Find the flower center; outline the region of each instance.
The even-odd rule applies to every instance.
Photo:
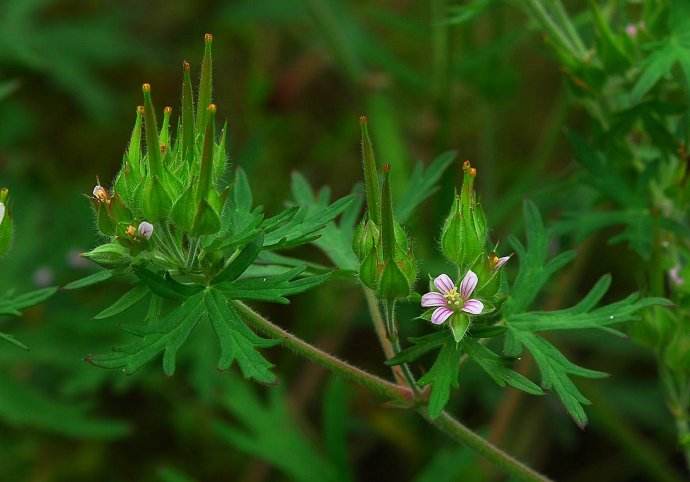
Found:
[[[455,287],[443,295],[446,300],[449,307],[459,307],[463,306],[464,302],[461,295]]]

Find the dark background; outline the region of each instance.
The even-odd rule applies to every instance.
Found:
[[[143,82],[151,82],[157,106],[178,109],[182,59],[189,60],[197,77],[205,31],[214,33],[214,100],[230,127],[230,161],[248,171],[256,201],[274,213],[289,195],[289,173],[299,169],[314,186],[330,185],[335,195],[345,195],[360,178],[358,116],[368,114],[379,161],[393,164],[393,192],[401,192],[417,159],[426,163],[450,148],[478,167],[478,188],[496,241],[511,233],[521,236],[521,200],[534,199],[551,220],[588,194],[578,183],[562,128],[580,126],[585,118],[570,106],[567,88],[542,39],[518,9],[501,2],[467,23],[451,23],[453,2],[407,0],[134,1],[0,0],[0,85],[11,92],[0,100],[0,185],[11,187],[17,232],[14,250],[1,262],[0,287],[21,290],[73,281],[94,269],[76,256],[98,242],[87,199],[97,176],[107,183],[120,167]],[[278,388],[252,387],[195,361],[193,351],[173,379],[164,377],[157,362],[133,377],[102,371],[81,361],[125,336],[118,329],[119,320],[92,320],[92,316],[123,292],[124,287],[110,286],[62,293],[18,320],[0,322],[33,348],[27,354],[7,345],[0,352],[0,481],[144,481],[155,480],[248,481],[292,480],[284,472],[269,468],[254,451],[220,438],[213,427],[217,419],[238,425],[242,418],[217,400],[251,389],[262,397],[276,389],[294,424],[317,447],[323,447],[321,412],[324,404],[347,393],[348,456],[356,481],[420,480],[435,460],[448,480],[503,480],[500,473],[405,411],[385,408],[372,396],[354,387],[336,385],[320,370],[277,347],[268,353],[282,379]],[[560,481],[622,481],[677,480],[669,471],[681,473],[672,424],[658,387],[652,354],[628,340],[584,334],[556,340],[576,363],[611,373],[612,378],[578,385],[594,403],[588,410],[592,423],[585,431],[577,429],[553,395],[538,398],[499,388],[470,365],[464,371],[450,410],[496,443]],[[277,323],[375,373],[388,376],[359,289],[338,281],[295,299],[290,306],[262,307]],[[637,289],[636,255],[622,246],[609,246],[603,233],[578,245],[579,259],[552,282],[540,302],[551,309],[571,305],[605,272],[614,273],[611,300]],[[435,246],[460,170],[454,166],[442,180],[442,190],[424,205],[409,226],[423,278],[444,266]],[[408,305],[400,313],[404,331],[414,333],[418,308]],[[290,459],[293,447],[264,445]],[[527,361],[518,362],[533,378],[539,376]],[[303,252],[320,260],[319,252]]]

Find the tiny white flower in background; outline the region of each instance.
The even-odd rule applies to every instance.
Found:
[[[41,267],[34,272],[32,277],[34,284],[38,287],[46,287],[51,285],[54,283],[55,277],[54,271],[49,267],[43,266],[45,267]]]
[[[630,38],[634,38],[637,36],[638,32],[638,27],[634,24],[628,24],[625,28],[626,33]]]
[[[671,282],[677,286],[682,285],[684,282],[684,278],[680,275],[681,267],[678,265],[676,265],[668,271],[668,275]]]
[[[154,227],[152,224],[146,221],[144,221],[139,224],[137,231],[139,235],[140,236],[148,240],[150,239],[153,233]]]
[[[4,204],[5,203],[0,202],[0,223],[1,225],[3,221],[5,216],[6,208]]]
[[[421,306],[427,308],[436,307],[431,318],[432,323],[438,325],[443,324],[455,311],[461,311],[475,315],[481,314],[484,308],[484,304],[479,300],[470,298],[478,283],[478,277],[473,271],[469,270],[461,281],[459,290],[448,275],[442,274],[434,279],[434,284],[438,291],[429,292],[422,296]]]

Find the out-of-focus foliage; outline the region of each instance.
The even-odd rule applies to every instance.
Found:
[[[98,176],[113,179],[121,165],[141,82],[152,82],[159,104],[177,106],[181,78],[169,74],[180,58],[197,59],[200,36],[211,30],[217,39],[214,75],[219,118],[227,118],[229,160],[251,179],[253,203],[272,213],[296,205],[314,211],[349,193],[361,174],[358,117],[366,113],[381,163],[392,163],[391,184],[398,215],[417,236],[413,245],[420,273],[437,273],[449,268],[438,252],[437,230],[448,211],[460,173],[441,153],[452,149],[479,168],[478,189],[496,240],[521,231],[523,198],[534,201],[552,229],[542,248],[548,257],[574,248],[580,256],[550,279],[530,310],[552,310],[575,304],[609,271],[616,281],[602,299],[604,306],[634,291],[671,298],[680,309],[654,308],[630,333],[653,351],[597,329],[564,336],[556,330],[547,336],[575,365],[602,368],[614,376],[591,384],[578,379],[578,390],[591,401],[588,430],[579,431],[553,396],[522,399],[492,383],[508,380],[499,345],[465,365],[447,407],[496,443],[558,480],[685,480],[675,424],[667,409],[669,391],[658,384],[656,367],[683,367],[688,332],[685,284],[669,285],[669,270],[688,266],[687,246],[677,251],[657,248],[684,245],[687,201],[684,171],[688,130],[685,7],[683,0],[563,2],[573,30],[559,39],[533,10],[538,3],[561,26],[560,1],[387,0],[383,2],[333,0],[196,2],[177,0],[164,3],[0,0],[0,185],[12,187],[15,240],[11,254],[1,259],[0,286],[20,294],[81,279],[99,271],[78,255],[100,242],[85,198]],[[296,460],[346,480],[486,481],[498,475],[478,458],[403,411],[383,407],[364,392],[332,381],[324,391],[323,372],[280,349],[265,350],[268,361],[279,366],[278,387],[250,384],[216,369],[221,353],[211,324],[200,323],[177,357],[175,378],[164,377],[158,366],[146,366],[133,375],[99,369],[82,361],[89,353],[106,353],[132,339],[123,329],[147,316],[142,305],[105,319],[104,307],[121,298],[132,287],[108,282],[80,290],[66,290],[18,318],[0,319],[0,328],[31,348],[27,351],[0,343],[0,480],[71,481],[295,480]],[[362,367],[386,376],[360,292],[345,282],[357,266],[349,243],[363,195],[355,188],[357,200],[315,240],[318,250],[303,246],[282,254],[263,252],[252,269],[260,277],[268,265],[295,266],[295,259],[311,259],[306,270],[319,275],[331,264],[339,269],[322,289],[295,297],[291,305],[265,307],[273,320]],[[673,408],[683,408],[682,377],[675,371],[663,381],[676,392]],[[539,373],[525,361],[512,360],[511,367],[536,381]],[[401,337],[422,337],[422,322],[404,323]],[[399,318],[410,321],[419,314],[416,304],[400,304]],[[279,459],[262,444],[299,449],[299,459],[286,450]],[[424,167],[413,186],[407,185],[418,158]],[[422,355],[418,364],[428,372],[434,360]],[[506,266],[509,279],[516,279],[518,263]],[[406,206],[422,202],[413,216]],[[441,188],[427,198],[431,184]]]

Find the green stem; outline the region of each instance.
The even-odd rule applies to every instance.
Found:
[[[408,388],[397,385],[375,375],[369,373],[317,348],[273,323],[242,302],[234,301],[234,304],[252,326],[270,337],[280,340],[288,349],[334,372],[355,383],[360,385],[389,400],[409,404],[413,398],[412,392]]]
[[[419,409],[418,413],[434,426],[448,435],[456,441],[470,448],[508,473],[524,481],[532,481],[549,482],[551,479],[537,472],[505,452],[480,436],[465,426],[456,419],[446,412],[442,412],[440,416],[435,419],[430,418],[425,407]]]
[[[273,323],[240,301],[232,301],[235,306],[253,327],[269,336],[279,340],[290,350],[389,400],[407,404],[414,400],[414,395],[410,389],[390,382],[356,367],[336,357],[317,348]],[[420,407],[417,412],[430,423],[458,442],[467,446],[512,475],[528,482],[548,482],[550,479],[536,472],[475,433],[444,411],[437,419],[430,419],[426,407]]]

